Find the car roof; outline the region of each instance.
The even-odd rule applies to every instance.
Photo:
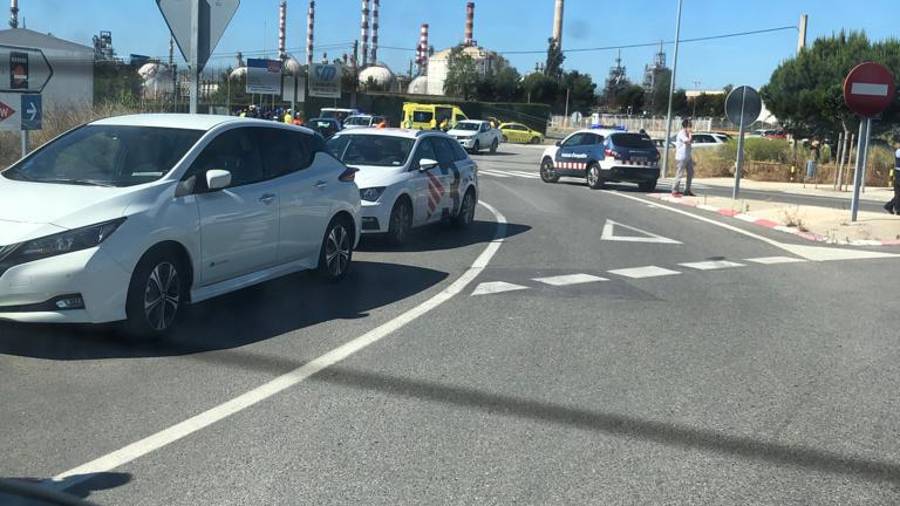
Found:
[[[606,137],[613,134],[626,133],[631,133],[626,131],[614,129],[596,128],[589,128],[585,129],[581,129],[572,133],[590,133],[601,136]]]
[[[476,119],[466,118],[468,119],[461,120],[457,123],[464,122],[484,123],[488,123],[488,121],[486,120]]]
[[[94,125],[133,126],[171,128],[186,129],[207,131],[226,123],[270,124],[274,122],[265,120],[221,115],[184,114],[168,113],[154,113],[152,114],[136,114],[110,117],[94,121],[89,124]]]
[[[431,135],[449,137],[444,133],[440,131],[428,130],[423,130],[396,128],[359,128],[340,131],[338,135],[366,135],[387,136],[414,139],[426,135]]]

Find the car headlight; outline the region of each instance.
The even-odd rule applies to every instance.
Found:
[[[54,256],[86,249],[97,246],[103,242],[125,221],[125,217],[114,220],[67,231],[3,248],[0,248],[0,274],[12,266]]]
[[[374,202],[378,200],[385,190],[385,187],[371,187],[371,188],[360,189],[360,199],[367,201]]]

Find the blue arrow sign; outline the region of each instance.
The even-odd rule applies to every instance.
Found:
[[[21,107],[20,111],[21,117],[21,126],[22,130],[42,130],[42,95],[38,94],[23,94],[21,97]]]

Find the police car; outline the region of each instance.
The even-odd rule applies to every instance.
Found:
[[[637,183],[641,191],[652,191],[655,187],[660,174],[659,163],[659,153],[650,137],[643,134],[634,133],[613,129],[584,129],[575,132],[544,151],[541,159],[540,174],[543,181],[549,183],[555,183],[562,177],[584,178],[591,189],[599,189],[607,182],[622,182]]]
[[[331,154],[350,167],[359,169],[354,178],[360,190],[363,234],[386,234],[393,244],[403,244],[412,228],[442,221],[450,221],[460,227],[468,226],[473,220],[478,197],[477,167],[457,141],[443,132],[438,131],[387,128],[343,130],[327,141],[326,145]]]

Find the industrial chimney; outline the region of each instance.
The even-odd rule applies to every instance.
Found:
[[[423,23],[420,29],[420,37],[417,49],[417,57],[416,62],[418,66],[418,70],[420,75],[424,74],[424,72],[427,66],[428,54],[427,56],[428,48],[429,24]]]
[[[366,67],[368,62],[368,53],[369,45],[368,47],[369,25],[368,23],[369,19],[369,0],[362,0],[361,5],[361,44],[362,67]]]
[[[474,46],[473,34],[474,24],[474,11],[475,3],[470,1],[471,2],[467,2],[466,9],[466,16],[465,33],[463,45],[466,47]]]
[[[286,49],[286,24],[287,4],[287,0],[281,0],[279,7],[279,24],[278,47],[278,56],[281,61],[285,60],[287,56]]]
[[[12,29],[18,28],[18,14],[19,10],[18,5],[18,0],[10,0],[10,10],[9,25]]]
[[[307,30],[306,51],[306,64],[308,68],[312,65],[313,60],[314,40],[314,28],[315,6],[315,0],[310,0],[308,10]]]
[[[371,61],[373,65],[377,64],[378,37],[379,23],[379,16],[380,0],[373,0],[372,19],[371,55]]]
[[[564,0],[555,0],[554,24],[552,37],[558,47],[562,48],[562,32],[563,22]]]

